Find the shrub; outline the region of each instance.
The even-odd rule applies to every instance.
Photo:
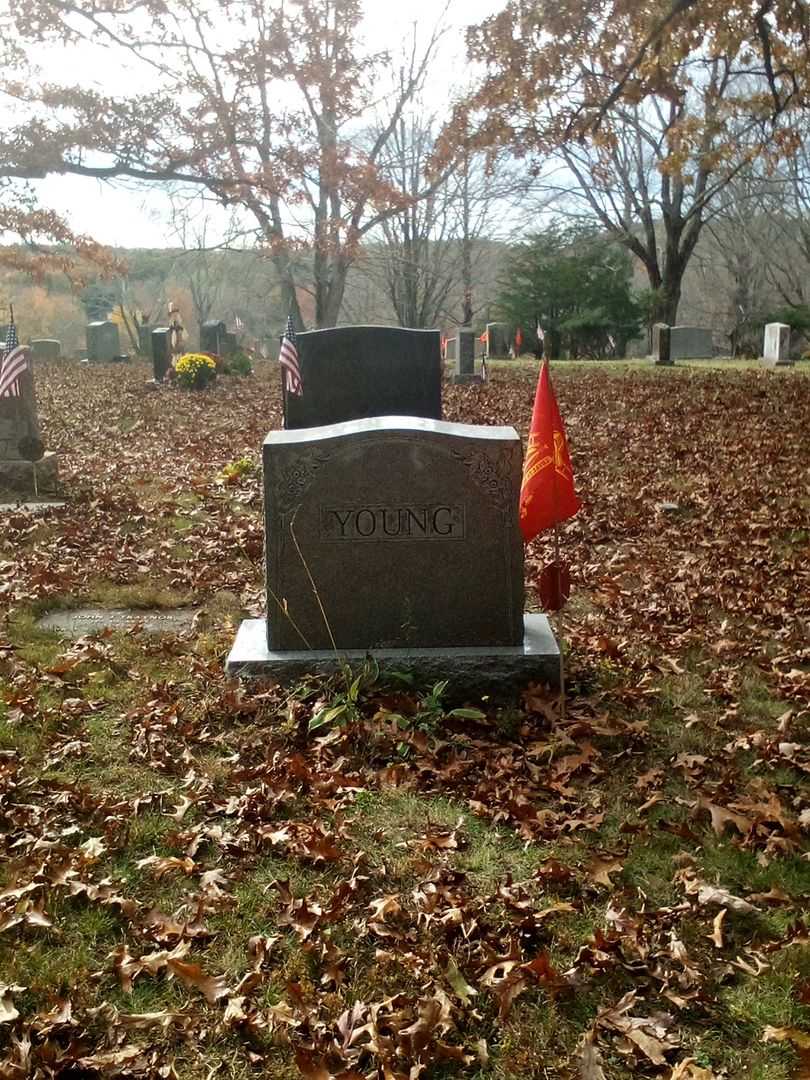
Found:
[[[179,358],[175,367],[178,384],[186,389],[203,389],[216,378],[216,362],[208,355],[197,353],[188,353]]]
[[[225,366],[225,372],[232,375],[245,376],[252,374],[253,370],[253,365],[250,357],[243,349],[237,349],[227,360]]]

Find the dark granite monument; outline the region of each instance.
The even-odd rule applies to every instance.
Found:
[[[304,332],[296,336],[303,387],[301,397],[284,392],[285,429],[297,429],[377,416],[420,416],[435,419],[441,419],[441,388],[442,368],[439,331],[370,326],[336,328]]]
[[[61,356],[61,341],[54,339],[33,339],[30,344],[34,361],[45,360],[58,360]]]
[[[7,488],[16,492],[31,493],[54,492],[57,481],[57,455],[53,452],[45,453],[40,436],[34,387],[33,366],[29,360],[28,370],[19,377],[20,395],[0,398],[0,489]]]
[[[118,327],[113,321],[106,320],[89,323],[86,328],[87,351],[89,362],[111,362],[120,356],[120,340]]]
[[[464,384],[479,383],[483,381],[481,376],[475,373],[475,347],[476,333],[469,327],[460,327],[457,333],[456,344],[456,351],[458,358],[458,369],[452,380],[453,384]]]
[[[243,621],[227,663],[229,673],[295,678],[307,671],[335,669],[343,657],[362,659],[368,651],[383,665],[416,669],[437,677],[483,678],[490,685],[522,679],[557,680],[559,652],[544,615],[524,615],[523,546],[518,521],[518,500],[521,477],[521,442],[514,428],[456,424],[409,416],[386,416],[327,426],[269,433],[263,448],[265,500],[267,619]]]
[[[160,382],[164,379],[171,363],[171,327],[159,327],[151,331],[151,343],[154,381]]]
[[[666,324],[660,323],[655,323],[652,329],[652,357],[656,366],[672,366],[673,360],[671,353],[671,342],[672,328]]]

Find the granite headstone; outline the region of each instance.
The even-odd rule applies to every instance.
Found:
[[[301,396],[284,393],[285,428],[295,429],[388,415],[420,416],[435,419],[441,419],[441,390],[442,368],[439,331],[373,326],[351,326],[305,332],[296,335],[303,388]]]
[[[41,443],[34,387],[33,363],[29,362],[28,369],[19,378],[20,395],[0,397],[0,488],[8,488],[18,492],[52,491],[56,487],[57,475],[57,456],[54,452],[45,453]]]
[[[475,342],[476,336],[473,329],[466,327],[461,327],[458,331],[456,340],[457,344],[456,350],[458,357],[458,371],[451,381],[455,384],[462,384],[479,383],[483,381],[481,376],[475,373]]]
[[[791,329],[788,324],[774,322],[765,325],[764,339],[763,362],[771,366],[789,366],[793,364],[790,356],[790,337]]]
[[[671,336],[672,328],[666,324],[662,323],[655,323],[652,328],[652,355],[654,363],[658,366],[671,366],[673,362],[671,351]]]
[[[223,349],[226,331],[226,323],[221,320],[207,320],[200,325],[200,351],[210,353],[221,356],[225,355]]]
[[[171,327],[160,327],[153,330],[151,334],[151,339],[153,370],[153,377],[156,382],[162,382],[171,364]]]
[[[704,359],[713,357],[713,335],[710,329],[691,326],[672,326],[671,331],[671,356],[672,360],[683,359]]]
[[[487,354],[489,358],[499,358],[504,359],[509,357],[510,344],[509,339],[508,328],[506,324],[498,322],[486,323],[487,341]]]
[[[153,359],[153,352],[152,333],[155,328],[152,324],[145,323],[138,324],[138,345],[139,351],[142,356],[151,360]]]
[[[34,362],[41,360],[58,360],[61,356],[61,341],[54,339],[34,339],[30,342]]]
[[[521,441],[514,428],[456,424],[408,416],[386,416],[320,427],[271,432],[263,445],[268,619],[243,622],[226,666],[231,673],[290,676],[339,664],[341,654],[362,659],[367,650],[382,664],[393,663],[399,670],[415,666],[445,679],[454,672],[501,681],[518,676],[556,681],[559,654],[544,615],[524,615],[523,548],[518,519],[518,501],[521,478]]]
[[[86,328],[86,335],[88,359],[92,362],[110,362],[120,356],[120,339],[118,326],[113,321],[106,320],[89,323]]]

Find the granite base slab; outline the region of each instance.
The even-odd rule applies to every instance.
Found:
[[[795,364],[793,359],[772,359],[761,357],[760,362],[763,366],[771,368],[782,367],[793,367]]]
[[[34,493],[35,489],[34,480],[34,468],[36,468],[36,490],[43,493],[55,491],[57,486],[58,472],[58,457],[56,452],[47,452],[41,460],[34,466],[31,462],[23,460],[0,460],[0,487],[24,493]]]
[[[525,613],[524,618],[524,639],[522,645],[509,647],[409,648],[377,650],[353,650],[337,653],[329,650],[272,651],[268,649],[265,619],[243,620],[225,666],[227,674],[244,678],[270,678],[282,683],[293,682],[308,674],[331,674],[345,663],[360,663],[369,655],[385,670],[410,672],[427,681],[447,679],[471,692],[488,693],[524,685],[531,681],[559,686],[559,648],[545,615]]]
[[[469,385],[482,384],[484,380],[482,376],[478,374],[466,373],[461,374],[454,374],[451,379],[452,385]]]

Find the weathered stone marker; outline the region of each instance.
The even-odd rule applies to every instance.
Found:
[[[16,492],[50,492],[55,489],[57,480],[57,455],[53,452],[44,452],[40,437],[31,360],[28,368],[19,378],[21,395],[0,398],[0,488],[8,488]]]
[[[30,342],[34,362],[41,360],[58,360],[61,356],[61,341],[54,339],[35,339]]]
[[[293,678],[307,671],[335,668],[343,656],[362,658],[370,651],[380,663],[417,668],[438,677],[482,677],[493,683],[532,678],[557,679],[558,650],[544,615],[524,615],[523,550],[518,521],[518,502],[521,473],[521,442],[514,428],[455,424],[415,417],[388,416],[321,427],[269,433],[263,447],[268,619],[244,621],[226,665],[229,672]]]
[[[112,321],[107,320],[89,323],[86,328],[87,349],[89,362],[110,362],[120,355],[120,339],[118,326]]]
[[[763,357],[763,362],[771,366],[792,366],[793,362],[790,357],[790,325],[775,322],[765,325]]]
[[[296,335],[304,394],[300,396],[284,393],[285,429],[296,429],[338,423],[377,416],[404,415],[441,419],[441,388],[442,368],[439,331],[370,326],[359,326],[309,331]]]
[[[674,363],[671,353],[671,338],[672,328],[666,324],[660,323],[655,323],[652,329],[652,354],[653,360],[656,366],[670,366]]]
[[[464,384],[479,383],[483,381],[481,376],[475,374],[475,344],[476,336],[474,331],[466,326],[458,329],[456,341],[457,345],[456,351],[458,358],[458,371],[451,381],[455,384]]]

